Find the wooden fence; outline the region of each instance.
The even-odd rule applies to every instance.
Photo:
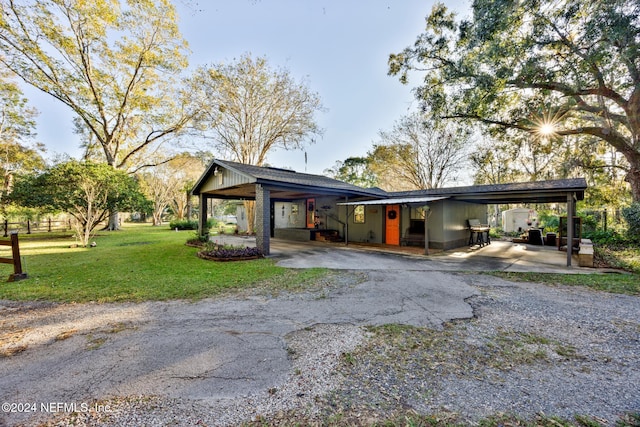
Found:
[[[8,222],[6,219],[3,224],[3,230],[4,232],[3,237],[8,237],[9,233],[14,233],[19,232],[29,234],[42,232],[63,231],[68,231],[72,229],[71,220],[55,221],[48,219],[44,221],[29,221],[31,220],[20,222]]]
[[[14,273],[9,276],[8,281],[10,282],[19,280],[27,278],[27,273],[22,271],[22,265],[19,248],[18,237],[18,233],[12,233],[9,241],[0,240],[0,246],[11,246],[12,250],[12,257],[0,257],[0,263],[13,264],[14,269]]]

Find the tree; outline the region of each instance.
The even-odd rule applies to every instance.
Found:
[[[29,140],[33,138],[35,125],[34,118],[37,113],[35,109],[29,107],[18,86],[7,78],[6,74],[0,73],[0,172],[2,176],[2,194],[8,192],[12,186],[14,174],[27,172],[44,167],[44,161],[40,153],[45,150],[41,144],[28,144]]]
[[[162,225],[162,216],[167,207],[172,207],[178,219],[184,219],[189,202],[191,189],[206,167],[199,158],[188,154],[182,154],[168,162],[152,168],[141,174],[141,186],[144,192],[153,203],[152,213],[154,226]]]
[[[134,209],[145,199],[140,192],[136,181],[128,174],[103,163],[81,162],[71,160],[51,167],[39,174],[20,176],[16,179],[15,186],[9,197],[12,202],[22,206],[40,208],[46,211],[62,211],[68,213],[75,219],[76,237],[83,246],[87,245],[97,226],[106,219],[111,209]]]
[[[299,149],[322,132],[315,121],[315,113],[323,109],[319,95],[310,90],[304,82],[296,82],[286,69],[271,69],[266,58],[252,58],[250,54],[246,54],[230,65],[220,64],[209,67],[199,67],[192,80],[193,92],[199,94],[197,98],[207,102],[200,124],[202,128],[208,129],[215,146],[224,158],[246,164],[261,166],[266,162],[268,153],[276,149]],[[245,203],[249,227],[248,232],[252,232],[254,212],[253,203]]]
[[[86,134],[85,143],[100,150],[104,161],[112,167],[132,171],[148,166],[146,153],[156,150],[158,146],[169,139],[176,139],[195,113],[187,97],[177,90],[176,77],[188,64],[185,56],[186,44],[179,32],[174,8],[169,0],[155,0],[143,1],[97,0],[89,2],[74,0],[10,0],[2,3],[0,11],[0,63],[16,74],[27,83],[49,94],[71,109],[77,115],[76,126],[82,134]],[[117,214],[112,216],[111,228],[117,227]]]
[[[420,35],[414,45],[389,57],[389,74],[398,75],[405,84],[413,72],[424,72],[424,83],[414,91],[425,107],[441,117],[474,120],[499,129],[518,129],[535,136],[584,136],[584,141],[594,137],[605,142],[626,158],[626,164],[617,163],[611,167],[624,168],[634,201],[640,201],[640,8],[637,2],[618,0],[584,2],[580,0],[561,0],[553,2],[530,0],[515,2],[499,0],[476,0],[473,4],[473,18],[460,21],[441,4],[436,4],[426,20],[426,31]]]
[[[342,161],[336,161],[336,164],[331,168],[325,170],[324,173],[336,179],[366,188],[374,187],[378,185],[378,179],[374,172],[371,169],[371,159],[368,157],[350,157]]]
[[[389,190],[438,189],[455,178],[455,174],[467,162],[467,153],[470,143],[470,135],[468,129],[455,123],[443,123],[429,119],[424,114],[414,113],[399,119],[391,131],[380,131],[380,142],[374,145],[373,151],[369,153],[371,167],[375,172],[379,182],[382,187]]]
[[[322,132],[315,121],[315,114],[323,108],[319,96],[311,91],[304,82],[296,82],[288,71],[283,69],[271,69],[266,58],[252,58],[250,54],[246,54],[234,63],[228,65],[220,64],[210,67],[200,67],[192,81],[195,92],[201,93],[201,98],[208,100],[208,107],[203,117],[202,125],[211,131],[210,137],[224,158],[242,163],[261,166],[266,162],[268,153],[275,149],[299,149]]]

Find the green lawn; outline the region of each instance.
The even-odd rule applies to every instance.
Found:
[[[182,299],[199,299],[252,287],[260,287],[272,292],[295,289],[322,281],[317,279],[329,273],[324,269],[294,270],[278,267],[270,259],[236,262],[217,262],[202,260],[196,256],[197,249],[185,245],[186,240],[195,236],[193,231],[174,231],[166,227],[127,224],[121,232],[101,232],[94,239],[97,244],[95,248],[70,247],[76,243],[70,234],[46,233],[20,236],[20,246],[28,279],[16,282],[4,282],[3,273],[7,278],[12,272],[12,265],[0,264],[0,299],[21,300],[41,300],[63,302],[104,302]],[[521,273],[493,273],[509,280],[522,280],[553,284],[585,286],[604,291],[640,295],[640,279],[638,274],[575,275]],[[2,246],[0,256],[9,256],[10,248]]]
[[[640,295],[640,274],[629,273],[619,274],[569,274],[547,273],[496,272],[491,272],[490,274],[503,278],[510,281],[524,281],[541,283],[549,285],[562,285],[587,287],[596,290],[613,293],[633,295]]]
[[[98,245],[93,248],[70,247],[75,243],[71,236],[39,234],[20,236],[20,249],[24,260],[23,269],[28,273],[28,279],[15,282],[0,281],[0,299],[21,300],[43,300],[63,302],[83,302],[92,301],[103,302],[181,299],[197,299],[218,295],[231,289],[245,288],[257,285],[277,284],[277,288],[282,288],[284,283],[294,286],[323,274],[321,269],[298,271],[277,267],[271,259],[236,262],[217,262],[202,260],[196,256],[197,249],[185,245],[186,240],[194,235],[192,231],[177,232],[164,227],[153,227],[149,225],[127,225],[121,232],[101,232],[93,239]],[[5,273],[7,278],[12,272],[12,265],[0,264],[0,277]],[[10,248],[2,247],[0,251],[5,256],[9,255]]]

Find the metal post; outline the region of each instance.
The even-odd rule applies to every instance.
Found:
[[[345,213],[346,211],[345,220],[345,245],[348,245],[348,240],[349,242],[348,235],[349,231],[348,224],[349,212],[349,208],[348,204],[345,204]],[[349,203],[349,198],[347,195],[345,198],[345,203]]]
[[[571,193],[567,193],[567,263],[567,267],[571,267],[572,263],[573,240],[574,228],[573,209],[574,211],[573,194]]]

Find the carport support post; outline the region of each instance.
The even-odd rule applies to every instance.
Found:
[[[574,226],[574,197],[573,193],[567,193],[567,267],[571,267],[572,263],[572,258]]]
[[[429,210],[427,206],[424,206],[424,216],[425,214],[424,223],[425,243],[424,253],[425,255],[429,255],[429,244],[428,223],[428,219],[430,210]]]
[[[256,204],[256,247],[265,255],[269,255],[270,251],[270,220],[271,222],[270,213],[270,191],[266,189],[260,184],[256,184],[256,194],[255,198]]]
[[[208,199],[206,195],[200,192],[199,199],[199,204],[198,227],[198,232],[199,236],[203,236],[206,230],[207,220],[208,208],[207,204]]]

